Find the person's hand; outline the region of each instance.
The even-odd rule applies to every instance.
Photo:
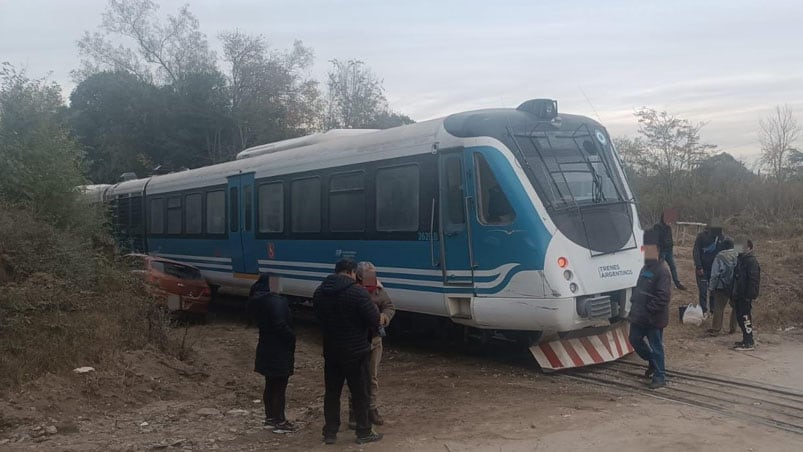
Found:
[[[388,316],[384,314],[380,314],[380,324],[383,328],[384,327],[388,326],[389,322],[389,320]]]

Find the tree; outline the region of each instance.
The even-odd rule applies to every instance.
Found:
[[[761,162],[769,171],[771,176],[779,183],[785,182],[798,166],[799,151],[794,147],[800,136],[801,129],[790,107],[786,106],[776,106],[771,114],[759,122],[759,140],[762,152]]]
[[[639,137],[631,143],[637,145],[632,149],[626,151],[632,165],[647,174],[654,176],[654,181],[661,189],[666,202],[670,203],[675,199],[680,186],[679,179],[697,166],[717,146],[701,143],[700,132],[705,123],[692,123],[663,111],[659,112],[651,108],[643,107],[635,112],[639,125]]]
[[[414,122],[408,116],[390,112],[382,83],[364,62],[357,60],[340,61],[336,59],[331,61],[332,67],[329,72],[327,85],[328,89],[327,111],[324,123],[327,128],[387,128]]]
[[[186,5],[180,8],[176,16],[167,16],[166,21],[161,21],[155,16],[159,6],[151,0],[110,0],[98,33],[86,32],[77,44],[81,55],[85,57],[82,61],[82,68],[74,72],[74,77],[80,81],[92,74],[105,70],[130,72],[146,82],[175,83],[186,73],[211,71],[215,66],[215,54],[209,50],[206,37],[199,29],[199,22]],[[127,38],[131,45],[113,44],[118,37]]]
[[[70,122],[73,134],[82,145],[87,157],[87,170],[89,179],[97,183],[103,182],[114,183],[123,172],[134,172],[141,176],[149,174],[155,165],[154,161],[163,151],[159,146],[160,129],[165,122],[165,103],[158,88],[127,72],[102,72],[88,77],[74,89],[70,97]]]
[[[0,76],[0,199],[28,208],[38,216],[59,225],[69,224],[77,219],[72,207],[77,196],[76,187],[84,183],[82,172],[82,155],[79,147],[69,135],[64,118],[64,109],[60,86],[45,79],[31,79],[22,71],[17,71],[11,64],[3,63]]]
[[[264,37],[248,35],[238,30],[220,34],[224,50],[224,59],[227,64],[228,91],[232,119],[236,129],[235,149],[240,150],[256,144],[304,135],[319,128],[321,101],[317,82],[306,77],[305,72],[312,64],[313,52],[300,41],[295,41],[293,48],[287,51],[272,51]]]

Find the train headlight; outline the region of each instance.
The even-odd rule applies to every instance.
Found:
[[[569,286],[571,292],[574,293],[578,290],[578,287],[576,283],[571,283]]]
[[[573,277],[573,273],[569,270],[565,270],[563,274],[565,279],[568,281],[570,281]]]
[[[564,257],[559,257],[557,261],[559,267],[562,268],[566,268],[568,265],[568,259]]]

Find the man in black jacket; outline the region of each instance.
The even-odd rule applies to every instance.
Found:
[[[356,282],[357,263],[351,259],[341,259],[336,265],[334,274],[326,278],[315,292],[313,300],[314,311],[323,331],[323,350],[325,362],[325,389],[324,406],[325,424],[323,431],[325,444],[334,444],[340,425],[340,399],[344,381],[348,384],[352,399],[356,425],[357,443],[362,444],[381,440],[383,435],[374,432],[369,417],[369,361],[372,332],[380,328],[380,316],[377,307],[371,302],[369,293]]]
[[[753,252],[753,242],[746,238],[736,238],[735,249],[739,252],[733,277],[734,281],[733,296],[738,324],[743,334],[743,341],[735,343],[735,350],[746,351],[754,350],[753,326],[751,313],[753,301],[758,297],[760,286],[760,266]]]
[[[698,290],[699,304],[706,315],[713,299],[708,290],[708,285],[711,275],[712,266],[716,256],[722,249],[722,243],[724,239],[722,228],[717,226],[707,225],[703,231],[696,238],[693,250],[693,258],[695,266]]]
[[[675,287],[680,290],[686,290],[686,287],[680,283],[674,258],[674,243],[673,238],[672,225],[675,221],[675,212],[671,209],[665,209],[662,214],[659,222],[654,225],[653,229],[658,234],[657,241],[660,257],[668,264]]]
[[[290,433],[297,430],[297,426],[285,418],[286,392],[288,381],[294,370],[294,355],[296,342],[288,300],[270,290],[270,275],[263,273],[251,288],[248,307],[259,328],[259,339],[256,351],[255,364],[255,371],[265,376],[265,388],[263,394],[263,400],[266,414],[265,425],[273,429],[274,433]]]
[[[671,295],[671,277],[668,265],[660,258],[657,246],[657,233],[647,230],[644,234],[644,254],[645,264],[640,273],[637,284],[632,297],[629,317],[630,323],[629,341],[638,355],[648,363],[648,368],[644,376],[652,380],[649,384],[650,389],[657,389],[665,386],[666,382],[663,337],[663,329],[667,326],[669,316],[668,311]]]

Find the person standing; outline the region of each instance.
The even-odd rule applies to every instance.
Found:
[[[344,382],[348,384],[352,398],[356,427],[357,443],[362,444],[381,440],[384,436],[373,431],[369,416],[369,364],[371,347],[370,338],[373,331],[377,331],[380,326],[380,317],[378,309],[371,301],[368,292],[356,282],[357,263],[353,260],[345,258],[336,263],[335,274],[328,276],[316,290],[313,299],[313,308],[323,333],[324,376],[325,382],[323,439],[326,444],[334,444],[340,427],[340,399]]]
[[[746,238],[738,238],[735,243],[735,248],[738,253],[737,263],[734,272],[734,279],[733,298],[736,310],[737,320],[743,335],[742,341],[735,344],[735,350],[744,351],[754,350],[755,344],[753,334],[752,313],[752,303],[759,296],[760,282],[760,266],[753,250],[753,242]]]
[[[721,332],[722,328],[725,306],[730,303],[731,307],[733,308],[731,296],[733,288],[733,275],[737,260],[738,253],[734,248],[733,238],[725,237],[722,242],[722,246],[723,250],[718,253],[713,263],[712,267],[711,276],[708,285],[708,291],[713,293],[713,297],[709,297],[712,301],[712,309],[713,315],[712,328],[708,330],[709,335],[715,336]],[[730,319],[730,328],[729,333],[734,333],[736,326],[736,319],[735,310],[732,309]]]
[[[630,324],[629,341],[638,355],[648,363],[648,368],[644,376],[650,378],[649,389],[657,389],[666,385],[665,359],[663,341],[663,329],[667,326],[669,317],[668,311],[671,295],[671,276],[669,268],[665,261],[660,258],[657,244],[658,240],[656,231],[645,231],[644,236],[644,255],[645,263],[639,275],[638,282],[631,300],[631,307],[629,317]]]
[[[263,398],[266,417],[264,423],[276,433],[291,433],[299,428],[285,418],[286,393],[289,377],[294,373],[294,355],[296,342],[288,299],[271,291],[269,274],[262,274],[251,288],[248,307],[259,328],[259,338],[256,352],[255,371],[266,377]]]
[[[359,262],[356,274],[358,283],[367,290],[370,296],[371,300],[380,312],[380,328],[373,332],[371,343],[371,351],[369,363],[370,379],[370,404],[369,419],[373,425],[384,425],[384,420],[379,412],[377,398],[378,386],[378,372],[383,350],[383,343],[384,331],[389,325],[395,313],[395,308],[391,299],[377,278],[375,266],[370,262]],[[353,421],[353,412],[350,412],[350,428]]]
[[[696,238],[693,250],[693,260],[694,260],[698,290],[699,304],[702,309],[707,318],[709,308],[709,298],[708,283],[710,279],[713,262],[717,254],[720,250],[722,237],[722,227],[707,225],[704,229]]]
[[[669,209],[664,209],[661,216],[660,221],[652,228],[657,232],[658,236],[657,240],[660,258],[664,260],[668,265],[670,269],[673,282],[676,288],[680,290],[686,290],[686,287],[680,283],[674,258],[674,245],[672,227],[675,221],[675,215],[673,210]]]

